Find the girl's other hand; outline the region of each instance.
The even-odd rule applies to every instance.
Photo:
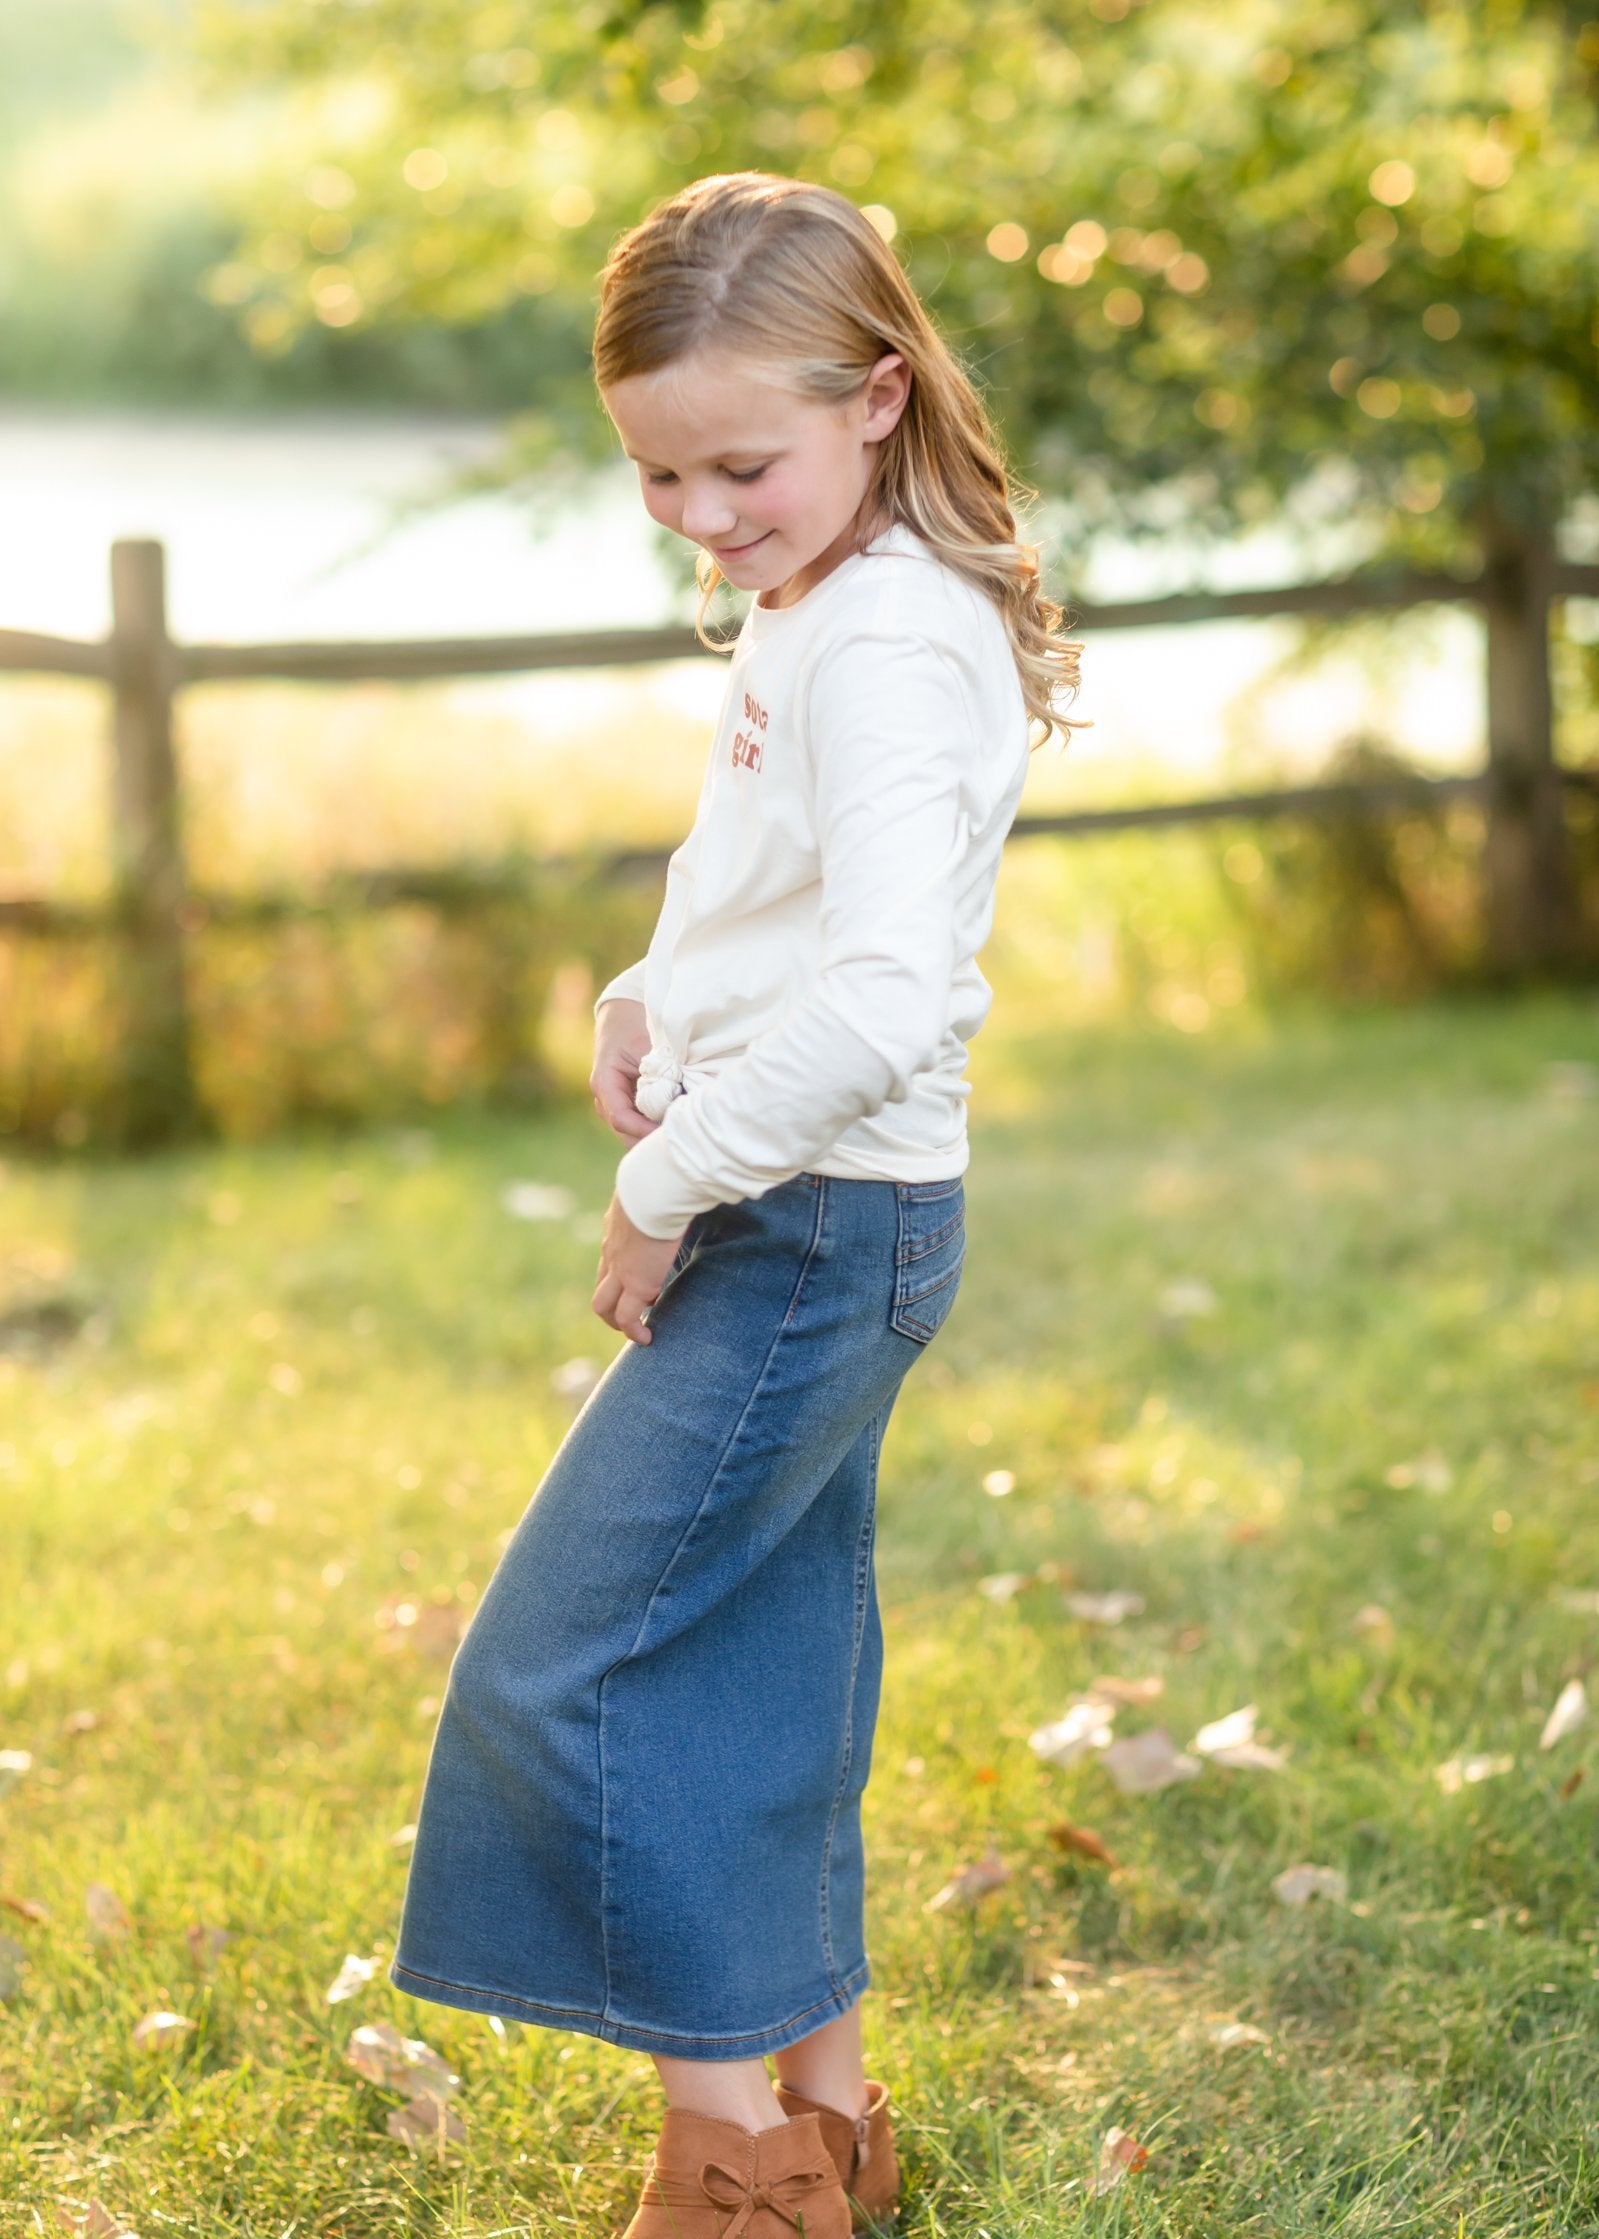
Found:
[[[652,1334],[643,1319],[644,1312],[656,1301],[669,1275],[682,1237],[656,1239],[639,1230],[628,1217],[614,1193],[605,1218],[596,1286],[592,1300],[593,1310],[602,1320],[637,1343],[650,1344]]]
[[[636,1085],[642,1060],[647,1055],[651,1041],[644,1004],[629,999],[614,998],[600,1005],[595,1028],[595,1055],[589,1083],[596,1110],[617,1135],[629,1145],[652,1132],[660,1123],[639,1112],[635,1104]]]

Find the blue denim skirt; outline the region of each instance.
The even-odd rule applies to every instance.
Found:
[[[913,1183],[800,1175],[764,1195],[697,1216],[649,1318],[653,1342],[620,1351],[569,1429],[489,1582],[453,1664],[430,1759],[391,1981],[422,1999],[584,2033],[654,2054],[725,2061],[778,2051],[849,2009],[867,1986],[860,1814],[878,1702],[882,1650],[873,1569],[876,1473],[881,1440],[903,1376],[954,1304],[965,1246],[962,1180]]]

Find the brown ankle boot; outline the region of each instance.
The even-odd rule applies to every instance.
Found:
[[[808,2110],[778,2126],[754,2133],[732,2122],[675,2109],[668,2110],[644,2176],[640,2206],[622,2239],[797,2239],[849,2239],[850,2212],[814,2111]]]
[[[837,2109],[809,2099],[779,2082],[774,2088],[780,2104],[793,2119],[812,2112],[819,2118],[820,2137],[830,2154],[851,2207],[854,2230],[891,2223],[898,2214],[900,2180],[886,2087],[869,2079],[867,2112],[856,2121]]]

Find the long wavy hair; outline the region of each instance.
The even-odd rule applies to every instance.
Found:
[[[817,184],[754,171],[703,177],[672,197],[616,242],[602,273],[592,362],[600,391],[710,349],[769,371],[792,391],[835,404],[856,395],[881,355],[898,351],[911,372],[909,399],[894,429],[880,444],[859,524],[861,545],[896,521],[910,528],[941,560],[993,601],[1008,632],[1036,745],[1078,727],[1063,711],[1078,690],[1080,646],[1062,637],[1063,610],[1042,589],[1038,549],[1019,537],[1016,511],[1035,495],[1010,476],[997,435],[969,374],[931,320],[894,255],[868,218],[845,196]],[[723,571],[703,549],[695,566],[701,597],[696,629],[706,644],[705,615]]]

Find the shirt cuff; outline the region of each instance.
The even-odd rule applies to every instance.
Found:
[[[641,960],[629,967],[606,984],[596,998],[593,1007],[596,1014],[602,1004],[611,999],[624,999],[645,1002],[646,960]]]
[[[636,1229],[660,1241],[678,1238],[696,1215],[720,1200],[707,1194],[703,1185],[694,1181],[678,1160],[664,1125],[658,1127],[627,1150],[617,1168],[615,1189],[624,1211]]]

